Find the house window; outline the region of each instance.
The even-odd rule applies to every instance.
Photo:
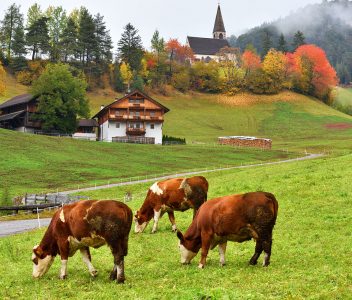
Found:
[[[120,128],[120,123],[116,123],[116,128]]]
[[[136,128],[139,129],[141,128],[141,124],[140,123],[136,123]]]
[[[119,116],[120,115],[120,111],[116,110],[115,112],[115,116]]]
[[[150,114],[151,117],[154,117],[155,115],[155,111],[151,111]]]
[[[140,112],[138,111],[136,111],[135,114],[138,118],[140,116]]]
[[[155,125],[154,124],[150,124],[150,128],[153,129],[154,129]]]

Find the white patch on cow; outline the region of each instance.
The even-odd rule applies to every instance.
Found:
[[[177,228],[176,224],[173,224],[172,226],[172,230],[173,232],[177,232]]]
[[[225,261],[226,245],[228,244],[224,243],[223,244],[219,244],[219,249],[220,261],[220,265],[223,266],[225,265]]]
[[[67,262],[69,261],[65,260],[61,260],[60,276],[58,277],[61,279],[65,279],[67,275]]]
[[[89,258],[89,257],[88,253],[86,249],[80,249],[81,255],[82,253],[82,258],[83,262],[87,265],[89,272],[91,275],[91,276],[95,277],[97,275],[97,271],[92,264]]]
[[[153,226],[152,233],[155,233],[157,229],[158,222],[161,214],[161,210],[158,211],[154,210],[154,222]]]
[[[135,226],[135,233],[142,233],[148,224],[150,222],[145,222],[140,225],[136,219]]]
[[[38,278],[42,276],[48,271],[52,264],[55,258],[50,255],[48,255],[44,258],[42,259],[38,258],[33,252],[32,259],[33,260],[37,258],[38,262],[37,264],[33,263],[33,270],[32,274],[34,278]]]
[[[158,182],[155,182],[150,188],[150,189],[153,193],[157,195],[161,195],[163,194],[163,190],[159,187]]]
[[[269,256],[266,252],[263,259],[263,268],[265,266],[265,262],[266,262]]]
[[[189,264],[194,257],[198,254],[191,251],[186,248],[180,243],[179,242],[179,247],[181,255],[181,263],[184,264]]]
[[[122,275],[123,277],[124,269],[123,271],[123,266],[117,265],[116,264],[117,272],[117,278],[121,278]]]
[[[60,214],[60,220],[64,223],[65,223],[64,210],[62,207]]]
[[[78,250],[84,247],[89,247],[98,248],[103,245],[106,244],[106,240],[102,237],[91,232],[91,236],[82,238],[80,241],[74,237],[70,236],[68,238],[70,252],[69,250],[69,256],[73,256],[77,250]]]
[[[204,267],[205,266],[201,263],[199,263],[198,267],[199,269],[203,269]]]

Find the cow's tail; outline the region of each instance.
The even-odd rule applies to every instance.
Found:
[[[265,191],[265,195],[271,202],[274,214],[274,224],[275,224],[278,212],[278,202],[273,194],[266,192]]]

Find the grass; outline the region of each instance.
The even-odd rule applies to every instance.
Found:
[[[28,93],[29,88],[21,84],[17,83],[17,82],[14,76],[8,73],[6,73],[5,82],[6,89],[4,95],[0,95],[0,104],[6,101],[15,96],[22,94]]]
[[[343,88],[339,87],[337,90],[337,101],[340,105],[345,106],[352,106],[352,88]]]
[[[69,260],[68,279],[62,282],[57,279],[59,268],[59,259],[57,259],[48,273],[41,280],[32,280],[31,273],[30,253],[33,246],[39,242],[44,232],[40,230],[0,239],[0,270],[3,275],[0,285],[0,294],[2,299],[57,299],[66,297],[74,299],[91,298],[108,299],[116,296],[122,299],[209,299],[255,299],[350,299],[352,291],[352,277],[349,269],[351,262],[350,251],[352,244],[350,225],[352,220],[350,177],[350,169],[345,167],[352,164],[352,154],[338,157],[327,157],[322,159],[279,165],[212,173],[207,176],[210,184],[209,197],[256,190],[265,190],[275,194],[279,202],[279,214],[274,233],[273,251],[271,265],[267,268],[249,266],[248,262],[254,250],[254,242],[249,242],[241,244],[229,243],[227,253],[227,266],[219,268],[217,248],[210,253],[208,263],[204,271],[197,268],[199,254],[190,266],[180,266],[177,239],[171,232],[167,217],[161,218],[158,234],[151,235],[149,226],[144,234],[138,235],[130,233],[129,254],[126,259],[126,273],[127,279],[125,285],[117,285],[108,281],[108,273],[112,264],[112,257],[107,246],[92,251],[93,262],[100,273],[96,279],[91,279],[78,254]],[[98,199],[111,198],[121,198],[127,188],[117,188],[92,192],[88,196]],[[131,188],[136,199],[128,203],[134,211],[140,206],[146,190],[147,185],[138,185]],[[176,213],[176,222],[181,230],[185,231],[191,220],[191,210],[183,213]]]
[[[182,171],[198,168],[215,167],[230,165],[238,165],[285,158],[298,155],[289,152],[275,151],[263,151],[254,149],[234,148],[226,146],[195,145],[183,146],[165,146],[100,143],[74,140],[67,138],[59,138],[21,134],[12,131],[0,130],[0,149],[2,156],[0,163],[0,193],[5,191],[5,187],[12,196],[36,192],[75,189],[79,187],[111,183],[121,180],[127,180],[131,177],[150,175],[172,174]]]

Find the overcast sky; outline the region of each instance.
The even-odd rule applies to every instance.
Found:
[[[185,43],[187,35],[203,37],[212,37],[212,32],[215,19],[218,2],[217,0],[107,0],[82,0],[78,1],[70,0],[40,0],[36,1],[28,0],[0,0],[0,19],[2,19],[6,9],[13,3],[21,5],[21,11],[26,17],[28,7],[36,2],[40,4],[42,9],[46,9],[50,5],[61,6],[69,12],[74,8],[84,6],[94,15],[99,12],[104,16],[107,26],[110,30],[115,48],[124,27],[129,21],[138,29],[143,41],[145,47],[149,49],[151,37],[156,28],[158,29],[163,37],[167,40],[170,38],[178,38],[180,42]],[[313,3],[320,3],[321,0],[241,0],[221,0],[221,7],[226,30],[228,36],[232,34],[238,35],[253,27],[285,16],[303,6]]]

